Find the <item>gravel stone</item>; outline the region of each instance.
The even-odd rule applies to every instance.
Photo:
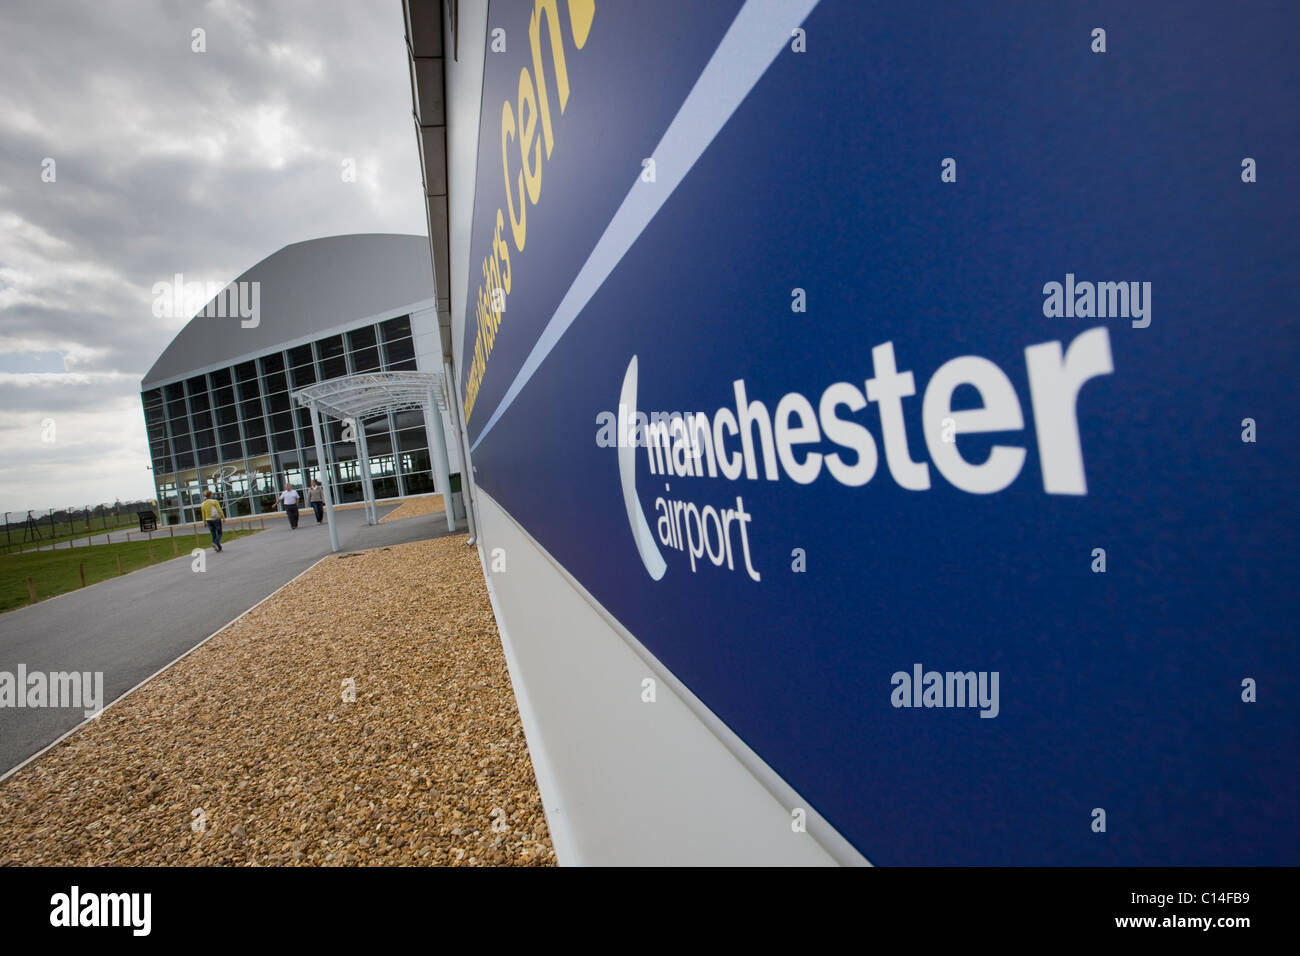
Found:
[[[379,519],[380,524],[419,516],[433,514],[445,514],[445,500],[441,494],[435,494],[409,499],[386,515]]]
[[[481,569],[463,534],[354,554],[346,562],[333,555],[0,785],[0,865],[554,865],[554,854]],[[347,679],[355,681],[355,700],[343,690]]]

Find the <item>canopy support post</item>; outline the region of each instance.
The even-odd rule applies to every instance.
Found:
[[[457,404],[452,404],[457,401],[451,365],[444,360],[444,371],[442,382],[444,396],[455,435],[456,445],[462,465],[460,469],[462,497],[467,515],[469,534],[467,545],[473,546],[477,540],[477,522],[475,516],[477,501],[468,447],[468,443],[460,417],[460,410]]]
[[[309,403],[317,459],[322,476],[321,485],[331,544],[332,552],[338,552],[340,548],[333,510],[333,494],[329,481],[324,480],[327,470],[325,451],[322,439],[320,415],[316,402],[313,398]]]
[[[443,494],[448,527],[454,533],[456,527],[445,434],[436,392],[434,386],[430,385],[427,390],[427,403],[425,409],[426,429],[431,445],[432,466],[436,477],[435,490],[441,490]]]
[[[365,434],[365,423],[358,419],[353,422],[356,429],[356,444],[360,460],[361,476],[367,521],[367,525],[376,525],[378,521],[375,505],[375,497],[368,453],[368,447]]]

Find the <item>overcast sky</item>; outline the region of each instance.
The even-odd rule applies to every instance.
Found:
[[[153,317],[151,286],[182,272],[187,280],[227,282],[285,244],[326,235],[365,232],[426,233],[400,0],[192,0],[45,0],[0,4],[0,510],[21,511],[154,496],[139,393],[139,381],[186,319]],[[192,52],[194,29],[205,30],[206,53]],[[342,181],[346,158],[356,159],[356,183]],[[41,180],[46,158],[54,159],[54,183]]]

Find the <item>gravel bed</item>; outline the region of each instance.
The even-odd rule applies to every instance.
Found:
[[[436,494],[408,500],[388,514],[380,519],[380,523],[394,521],[424,515],[439,513],[445,513],[445,503],[442,494]]]
[[[0,865],[554,865],[554,856],[501,646],[475,553],[460,535],[329,558],[0,785]],[[355,701],[344,701],[346,680],[355,682]]]

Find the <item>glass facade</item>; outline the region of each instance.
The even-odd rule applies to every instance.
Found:
[[[142,398],[160,516],[165,524],[197,521],[204,490],[213,490],[228,517],[272,511],[277,491],[287,478],[300,492],[310,479],[320,477],[309,411],[294,404],[291,392],[316,382],[358,372],[417,370],[409,316],[402,316],[257,357],[232,366],[142,392]],[[435,491],[428,440],[421,411],[407,411],[377,417],[364,423],[371,473],[377,499]],[[343,440],[344,423],[322,417],[322,433],[334,502],[360,501],[363,496],[356,442]]]

